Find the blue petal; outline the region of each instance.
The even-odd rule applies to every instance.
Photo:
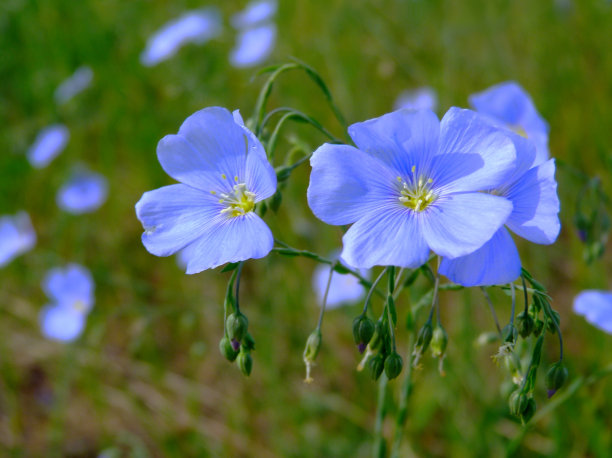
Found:
[[[4,216],[0,217],[0,267],[6,265],[16,257],[28,251],[33,248],[36,242],[36,234],[32,226],[29,216],[26,212],[21,212],[13,216]]]
[[[79,337],[84,328],[86,320],[86,315],[73,308],[61,305],[48,305],[41,310],[40,317],[40,324],[42,332],[47,338],[66,342],[72,341]]]
[[[251,192],[255,193],[255,203],[272,196],[276,192],[277,182],[276,173],[273,167],[271,166],[266,157],[259,154],[249,154],[246,163],[245,182],[247,189]]]
[[[271,231],[262,219],[253,212],[249,212],[245,215],[231,218],[216,219],[214,223],[190,245],[186,248],[182,258],[187,261],[187,274],[193,274],[228,263],[241,261],[253,258],[258,259],[266,256],[271,250],[273,246],[273,237]]]
[[[393,187],[397,177],[384,164],[361,151],[348,145],[340,145],[324,144],[315,151],[311,158],[312,171],[307,196],[309,205],[315,215],[324,222],[334,225],[350,224],[377,207],[381,206],[391,199],[398,203],[397,192]]]
[[[560,222],[558,216],[560,206],[557,194],[557,184],[554,177],[555,171],[554,158],[536,167],[532,168],[510,187],[505,196],[512,201],[514,208],[506,224],[516,234],[535,243],[544,244],[550,244],[555,241],[560,231]]]
[[[192,114],[182,124],[177,135],[167,135],[158,143],[157,152],[159,161],[166,173],[178,181],[203,191],[230,192],[235,183],[234,177],[238,177],[238,182],[244,182],[245,176],[245,166],[248,152],[247,147],[249,140],[242,127],[234,121],[233,115],[226,108],[216,107],[209,107]]]
[[[362,298],[365,292],[365,288],[360,284],[358,279],[352,275],[348,274],[340,274],[334,271],[329,289],[326,306],[330,308],[335,308],[344,304],[353,303]],[[313,285],[317,298],[319,304],[322,304],[329,276],[330,266],[321,264],[315,270],[313,274]],[[361,271],[362,275],[367,278],[369,276],[367,271]]]
[[[277,2],[270,0],[251,1],[245,9],[233,15],[230,21],[233,27],[237,29],[243,29],[252,27],[268,21],[272,19],[276,13],[277,9]]]
[[[42,283],[42,287],[48,297],[58,304],[69,306],[74,306],[77,302],[79,308],[85,312],[89,311],[93,305],[94,301],[94,281],[88,269],[78,264],[72,263],[63,268],[55,268],[48,271]]]
[[[29,161],[34,168],[44,168],[59,154],[63,151],[67,144],[69,139],[69,132],[66,126],[59,124],[55,124],[46,128],[39,133],[35,141],[29,149],[27,155]]]
[[[385,207],[373,211],[359,219],[346,233],[343,238],[343,249],[342,256],[350,265],[361,268],[368,268],[378,265],[390,265],[413,268],[418,267],[427,261],[429,249],[425,241],[421,228],[422,215],[411,211],[399,205],[390,204]]]
[[[518,252],[511,236],[506,229],[502,227],[495,233],[493,237],[480,248],[471,254],[453,259],[443,258],[439,269],[439,273],[446,276],[453,282],[467,287],[505,284],[515,281],[521,274],[521,264]]]
[[[420,171],[428,168],[429,160],[438,152],[438,140],[440,129],[439,120],[433,112],[425,110],[417,111],[403,109],[372,119],[351,125],[348,130],[351,137],[359,149],[387,164],[398,175],[405,177],[411,176],[413,166]]]
[[[424,211],[420,219],[422,232],[430,248],[439,255],[454,258],[472,253],[486,243],[504,223],[512,210],[512,203],[505,198],[481,193],[465,193],[447,196],[440,198]]]
[[[575,313],[583,316],[593,325],[611,334],[612,334],[612,293],[607,291],[585,290],[580,293],[575,297],[573,306]]]
[[[89,87],[93,79],[93,72],[91,68],[87,66],[81,66],[68,78],[61,83],[56,89],[54,96],[57,103],[62,104],[67,102],[75,96]]]
[[[152,66],[171,57],[185,44],[190,42],[195,43],[202,44],[216,37],[221,33],[222,27],[220,14],[216,8],[201,9],[203,10],[189,12],[176,19],[169,22],[160,29],[148,40],[146,49],[142,53],[140,57],[141,63],[146,66]]]
[[[263,158],[267,158],[267,155],[261,143],[253,133],[247,128],[238,108],[232,112],[234,121],[242,128],[248,139],[248,146],[249,154],[255,153],[259,155]]]
[[[106,179],[100,174],[89,172],[74,175],[65,185],[60,188],[56,197],[57,204],[61,209],[74,214],[80,214],[94,211],[100,207],[106,200],[108,188]]]
[[[437,94],[431,87],[422,87],[414,90],[403,91],[397,98],[394,104],[394,110],[404,109],[419,110],[425,110],[436,111],[437,107]]]
[[[534,142],[537,148],[537,165],[549,158],[548,148],[548,136],[549,128],[547,123],[538,112],[529,94],[516,82],[510,81],[498,84],[471,96],[469,100],[474,109],[495,119],[509,128],[525,135]]]
[[[505,132],[491,125],[474,111],[452,107],[444,116],[440,125],[440,155],[449,155],[444,166],[438,165],[432,165],[432,169],[435,173],[434,186],[442,186],[448,192],[475,191],[492,189],[501,184],[514,167],[516,156],[514,144]],[[480,165],[477,161],[461,159],[477,154],[481,159]],[[452,156],[458,154],[462,156]]]
[[[256,27],[243,30],[238,36],[237,43],[230,55],[230,62],[234,67],[243,68],[257,65],[265,61],[269,56],[273,50],[276,39],[277,29],[275,24],[265,24]]]
[[[147,250],[151,253],[158,256],[168,256],[176,252],[192,242],[214,225],[216,220],[222,217],[223,205],[218,202],[218,197],[181,184],[164,187],[144,193],[142,197],[136,205],[136,213],[145,230],[142,236],[142,241]]]

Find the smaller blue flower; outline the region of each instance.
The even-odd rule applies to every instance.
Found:
[[[36,242],[36,235],[29,216],[26,212],[20,212],[13,216],[5,215],[0,217],[0,267],[5,266],[16,257],[28,251],[33,248]]]
[[[63,151],[67,144],[69,139],[69,131],[66,126],[59,124],[54,124],[40,131],[36,139],[27,152],[27,157],[31,165],[36,168],[44,168],[58,155]]]
[[[488,116],[497,123],[529,139],[535,143],[537,152],[535,163],[540,164],[549,158],[548,140],[549,136],[549,127],[547,123],[537,110],[529,94],[516,82],[510,81],[495,85],[479,93],[474,94],[469,97],[470,104],[478,112]]]
[[[612,292],[607,291],[589,290],[584,290],[575,297],[573,306],[574,312],[585,317],[588,322],[612,335]]]
[[[265,257],[273,247],[272,233],[265,223],[254,211],[255,204],[273,195],[276,189],[276,175],[259,140],[245,126],[238,112],[232,113],[221,107],[209,107],[194,113],[183,122],[177,135],[168,135],[159,142],[157,149],[158,159],[164,171],[181,183],[167,186],[145,193],[136,205],[136,213],[145,230],[141,239],[148,251],[157,256],[169,256],[181,250],[183,262],[187,262],[187,273],[192,274],[227,263]]]
[[[350,274],[341,274],[337,272],[333,272],[331,281],[328,293],[326,306],[330,308],[335,308],[339,306],[356,302],[363,297],[365,291],[364,286],[360,284],[358,279]],[[313,275],[313,287],[319,304],[322,304],[329,277],[330,265],[319,264],[315,269]],[[369,278],[370,274],[369,270],[363,269],[359,269],[359,273],[365,278]],[[350,267],[343,259],[339,259],[343,266]],[[340,252],[332,254],[332,258],[337,258]]]
[[[58,104],[63,104],[67,102],[90,86],[93,79],[93,70],[88,66],[81,66],[68,78],[61,83],[57,88],[54,94],[55,99]]]
[[[248,4],[246,8],[240,12],[233,15],[230,22],[235,29],[244,29],[253,27],[272,20],[277,11],[277,1],[273,0],[257,0]]]
[[[237,42],[230,55],[230,63],[235,67],[240,68],[251,67],[263,63],[269,56],[273,50],[275,43],[277,32],[277,28],[275,24],[270,23],[246,29],[240,32],[237,38]]]
[[[72,176],[68,182],[61,187],[56,196],[56,202],[61,209],[70,213],[76,214],[80,214],[92,212],[98,209],[106,200],[108,192],[108,185],[105,177],[97,173],[86,171],[79,171]]]
[[[42,287],[51,302],[42,309],[40,315],[40,323],[43,334],[50,339],[65,341],[71,341],[77,338],[83,331],[87,316],[94,304],[94,283],[90,273],[85,267],[72,263],[63,268],[55,268],[49,271],[43,280]]]
[[[521,272],[521,263],[516,245],[506,227],[516,234],[534,243],[547,245],[555,242],[560,230],[560,222],[558,216],[560,208],[555,177],[555,166],[554,158],[534,166],[537,156],[534,144],[525,138],[509,133],[514,143],[517,154],[516,166],[501,185],[490,191],[492,194],[504,197],[512,202],[514,208],[505,223],[505,227],[500,228],[487,243],[474,252],[465,256],[453,259],[444,258],[441,262],[439,272],[458,284],[469,287],[511,283],[518,278]]]
[[[147,45],[140,57],[141,63],[146,66],[153,66],[173,56],[184,45],[188,43],[204,44],[206,42],[219,36],[222,30],[222,23],[219,11],[215,8],[207,8],[186,13],[180,17],[167,23],[152,36],[148,40]]]
[[[429,87],[423,87],[412,90],[403,91],[397,98],[394,104],[394,111],[402,108],[418,110],[424,109],[436,112],[438,102],[435,90]]]

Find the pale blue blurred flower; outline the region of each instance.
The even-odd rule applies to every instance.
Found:
[[[515,168],[502,184],[489,192],[493,194],[505,197],[513,203],[513,210],[505,223],[505,227],[500,228],[491,239],[475,252],[465,256],[453,259],[444,258],[441,263],[439,272],[454,282],[467,287],[492,285],[509,283],[517,279],[521,272],[521,263],[517,248],[506,227],[516,234],[534,243],[547,245],[555,242],[560,230],[560,223],[558,215],[560,207],[555,176],[555,167],[554,158],[534,166],[537,155],[534,144],[521,136],[508,132],[515,145],[517,156]]]
[[[108,192],[108,186],[106,178],[100,174],[87,171],[79,171],[74,174],[67,183],[61,187],[56,196],[57,205],[63,210],[75,214],[80,214],[92,212],[98,209],[106,200]]]
[[[394,111],[402,108],[418,110],[424,109],[436,112],[438,102],[436,93],[431,87],[423,87],[416,89],[403,91],[397,98],[394,104]]]
[[[607,291],[589,290],[584,290],[575,297],[573,306],[574,312],[585,317],[588,322],[612,335],[612,292]]]
[[[512,141],[498,129],[489,125],[475,112],[452,107],[440,122],[432,111],[399,110],[349,127],[349,133],[357,148],[348,145],[326,144],[316,149],[311,158],[312,171],[307,195],[309,205],[315,215],[328,224],[343,225],[354,223],[344,235],[342,258],[355,267],[369,268],[375,265],[389,265],[417,268],[428,260],[430,250],[442,256],[453,258],[466,255],[478,249],[494,235],[512,212],[512,204],[505,198],[479,192],[498,186],[514,166],[515,150]]]
[[[54,94],[55,99],[58,104],[62,104],[67,102],[75,96],[89,87],[93,79],[93,70],[88,66],[81,66],[68,78],[61,83],[57,88]]]
[[[69,139],[69,132],[66,126],[59,124],[54,124],[40,131],[36,139],[27,152],[27,157],[32,166],[36,168],[44,168],[58,155],[63,151],[67,144]]]
[[[240,68],[251,67],[260,64],[266,60],[273,50],[276,38],[277,28],[275,24],[272,23],[246,29],[241,31],[238,36],[236,45],[231,52],[230,57],[230,63],[234,66]]]
[[[167,135],[158,143],[157,154],[163,170],[180,183],[145,192],[136,206],[136,213],[145,230],[141,239],[148,251],[157,256],[168,256],[182,250],[189,275],[227,263],[266,256],[273,247],[272,233],[263,220],[254,212],[255,204],[273,195],[276,189],[276,175],[259,140],[244,125],[238,111],[233,114],[221,107],[209,107],[194,113],[183,122],[177,135]]]
[[[273,19],[277,11],[277,1],[273,0],[259,0],[250,2],[245,9],[238,13],[234,14],[231,18],[231,23],[234,28],[239,29],[244,29],[256,26]]]
[[[535,166],[549,159],[548,139],[549,135],[549,125],[538,112],[529,94],[516,82],[510,81],[497,84],[481,92],[469,96],[470,105],[478,112],[488,116],[495,122],[529,139],[535,143],[537,152]]]
[[[16,257],[28,251],[33,248],[36,242],[36,234],[32,226],[30,218],[27,213],[22,211],[13,216],[5,215],[0,217],[0,267],[5,266]]]
[[[365,292],[364,286],[360,284],[358,279],[350,274],[341,274],[337,272],[333,272],[327,299],[326,307],[335,308],[347,304],[353,303],[362,298]],[[322,304],[329,277],[330,265],[319,264],[315,269],[313,275],[313,286],[319,305]],[[364,278],[369,279],[370,274],[369,270],[363,269],[357,270]],[[348,267],[348,265],[344,260],[340,259],[343,265]],[[336,258],[339,253],[335,253],[331,258]]]
[[[185,44],[189,43],[202,44],[219,36],[222,30],[222,20],[219,11],[213,7],[188,12],[166,24],[148,39],[146,47],[140,57],[141,63],[146,66],[152,66],[171,57]]]
[[[75,340],[81,333],[84,327],[87,316],[94,304],[94,283],[90,273],[86,268],[72,262],[64,268],[54,268],[49,271],[42,282],[42,287],[51,302],[42,309],[40,315],[40,323],[43,334],[50,339],[65,341]]]

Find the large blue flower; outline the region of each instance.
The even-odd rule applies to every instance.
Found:
[[[162,168],[173,178],[182,183],[167,186],[145,193],[136,205],[136,213],[145,230],[142,240],[148,252],[158,256],[167,256],[184,249],[182,256],[187,263],[187,273],[192,274],[227,263],[266,256],[273,247],[273,237],[268,227],[254,211],[255,204],[271,196],[276,191],[276,175],[260,142],[244,125],[237,111],[233,114],[221,107],[211,107],[199,111],[188,117],[181,126],[177,135],[167,135],[158,143],[157,154]]]
[[[513,210],[504,225],[514,233],[530,241],[540,244],[552,244],[556,239],[561,228],[558,213],[560,208],[555,177],[554,158],[538,165],[534,165],[537,156],[534,143],[518,135],[510,134],[516,146],[517,160],[515,168],[504,181],[502,185],[491,191],[495,195],[504,196],[513,203]],[[496,232],[492,239],[475,252],[466,256],[454,259],[443,259],[440,268],[440,273],[446,276],[454,282],[466,286],[479,286],[510,283],[520,277],[521,265],[518,251],[507,229],[503,227]]]
[[[434,113],[427,111],[399,110],[381,117],[349,126],[349,133],[357,146],[324,144],[311,157],[312,172],[308,193],[308,202],[315,215],[328,224],[341,225],[356,223],[344,234],[342,258],[355,267],[368,268],[377,265],[391,265],[416,268],[426,262],[430,249],[440,255],[453,258],[471,253],[487,242],[506,220],[512,209],[512,204],[505,198],[479,192],[497,186],[515,163],[515,150],[512,141],[502,132],[483,121],[477,113],[452,107],[440,122]]]
[[[589,290],[584,290],[575,297],[573,306],[574,312],[585,317],[588,322],[612,335],[612,292],[607,291]]]
[[[71,341],[77,338],[82,332],[86,322],[86,318],[94,303],[94,283],[90,273],[85,267],[77,264],[70,264],[63,268],[54,268],[48,272],[42,284],[43,289],[52,302],[42,309],[40,315],[40,323],[43,334],[48,338],[61,341]]]
[[[538,112],[529,94],[516,82],[510,81],[497,84],[479,93],[471,95],[469,99],[470,103],[475,110],[489,117],[498,123],[529,139],[535,143],[537,151],[536,164],[543,162],[549,158],[548,140],[549,136],[549,125]]]

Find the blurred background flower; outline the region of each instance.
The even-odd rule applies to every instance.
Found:
[[[63,151],[67,144],[69,139],[69,131],[67,127],[61,124],[54,124],[40,131],[35,140],[28,150],[27,155],[29,161],[34,168],[44,168],[58,155]]]
[[[77,170],[70,178],[59,190],[56,197],[57,205],[63,210],[70,213],[77,214],[88,213],[97,210],[106,200],[108,192],[108,186],[106,178],[100,174],[84,170]]]
[[[36,235],[28,214],[22,211],[13,216],[8,215],[0,216],[0,267],[3,267],[16,257],[28,251],[33,248],[36,242]]]
[[[54,96],[57,104],[64,104],[80,93],[85,90],[91,85],[93,78],[93,70],[88,66],[81,66],[68,78],[59,85],[55,91]]]
[[[586,290],[579,293],[574,300],[573,309],[576,314],[584,316],[587,321],[598,328],[612,335],[612,292],[593,290]]]

